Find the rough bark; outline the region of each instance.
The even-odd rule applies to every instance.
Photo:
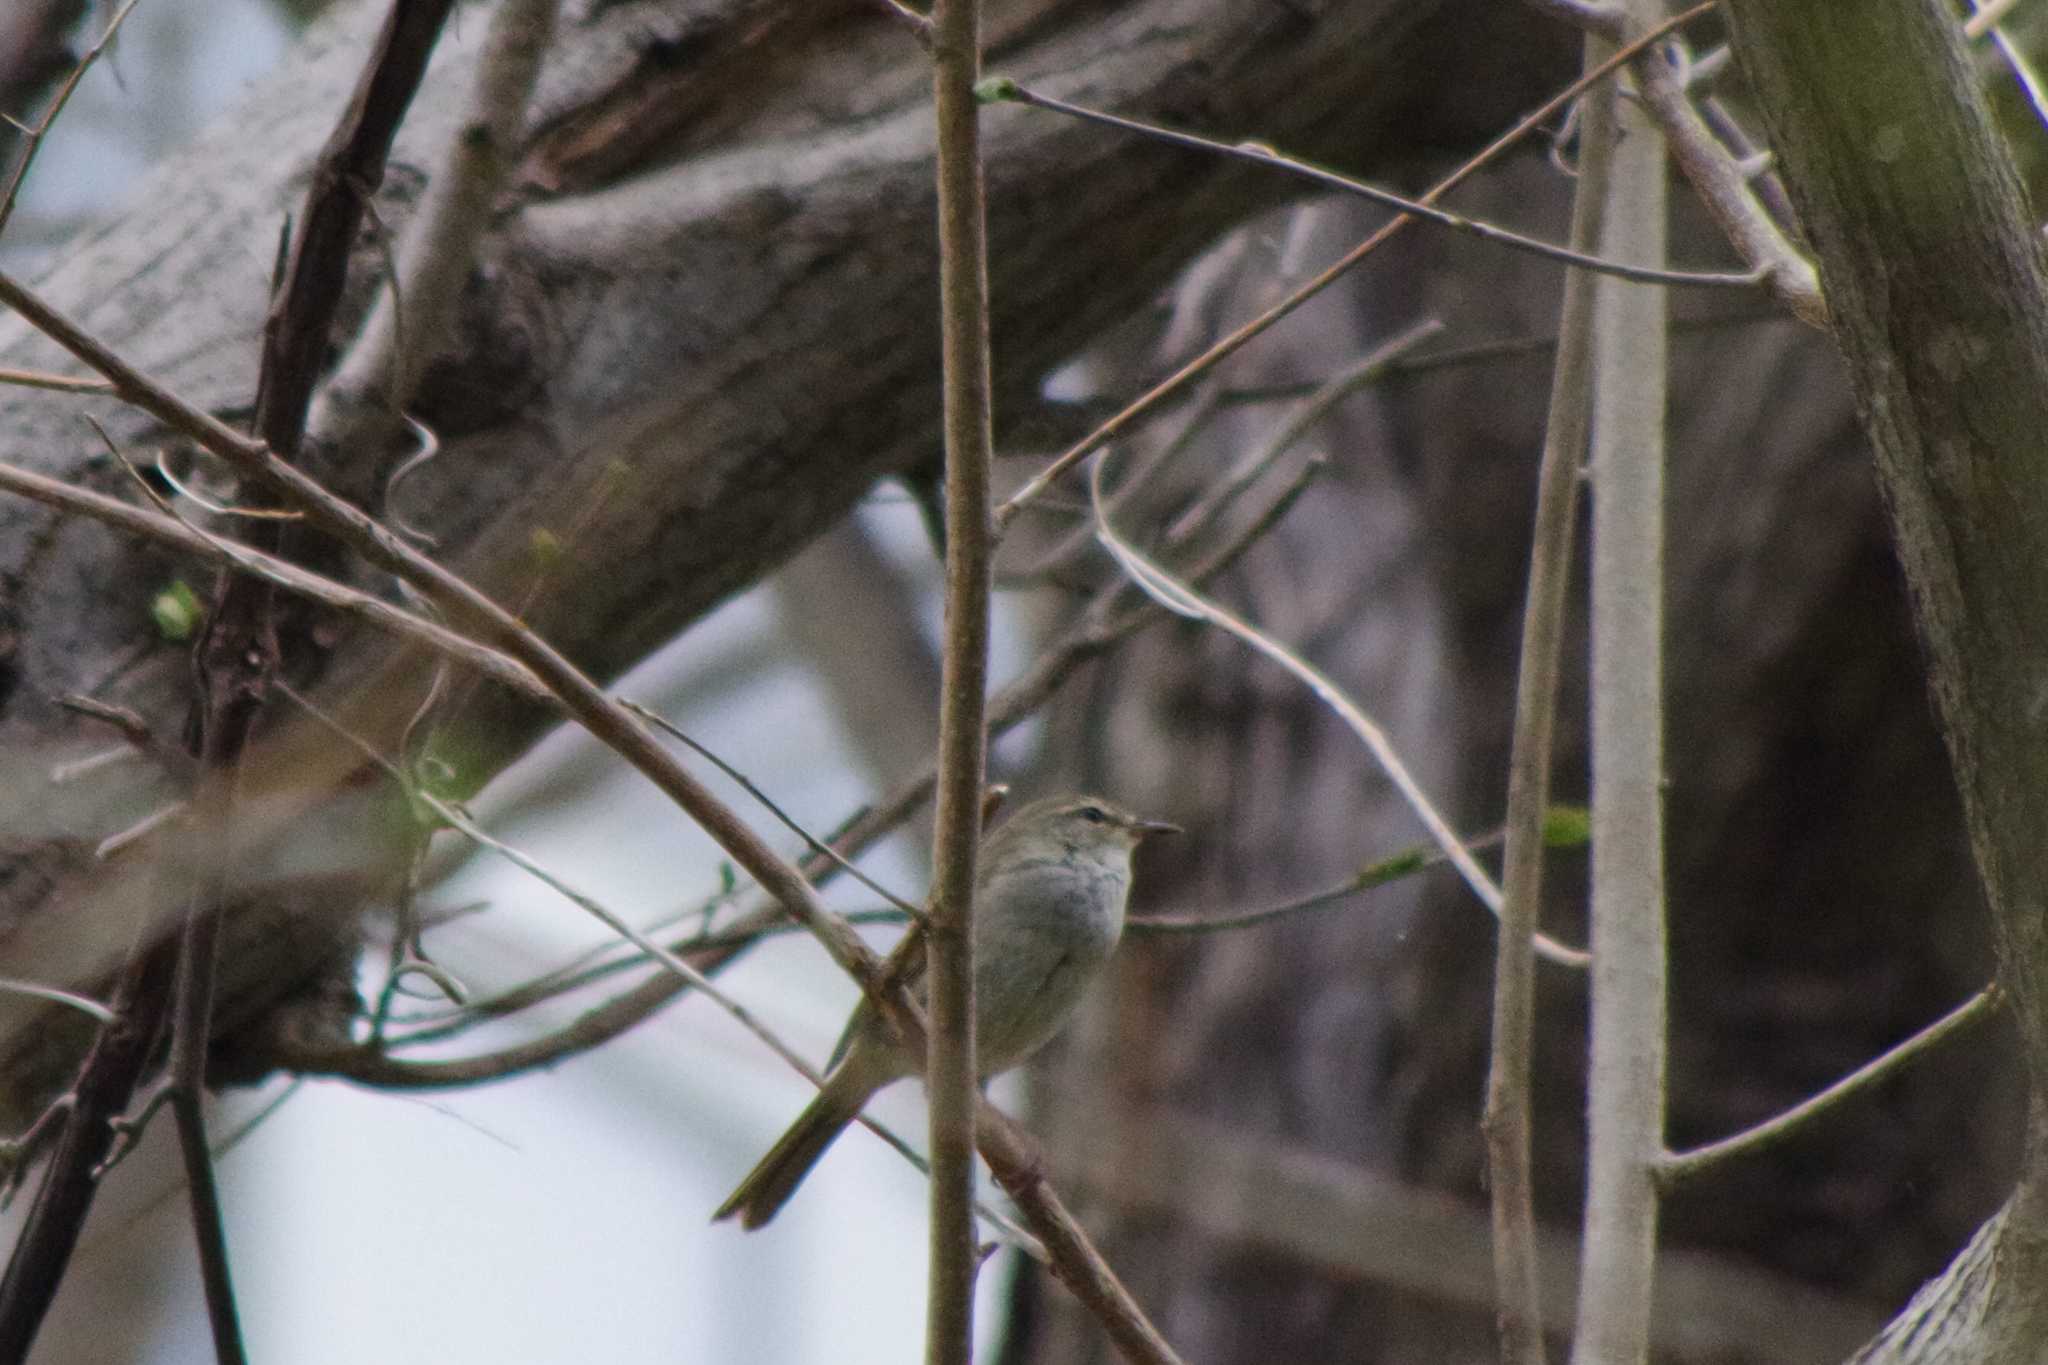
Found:
[[[436,359],[414,412],[441,440],[441,455],[396,492],[393,513],[433,536],[447,561],[508,601],[588,670],[611,675],[797,549],[887,473],[928,459],[937,446],[930,135],[922,50],[878,6],[729,0],[641,0],[584,6],[568,15],[543,75],[529,148],[466,294],[458,342]],[[1105,7],[1016,0],[991,14],[990,65],[1080,100],[1217,130],[1241,130],[1353,165],[1382,165],[1417,141],[1463,141],[1533,100],[1554,66],[1522,58],[1553,48],[1521,13],[1469,15],[1471,87],[1457,100],[1441,89],[1458,13],[1432,5],[1277,6],[1238,0],[1173,0]],[[0,958],[10,973],[79,983],[122,949],[147,893],[110,894],[92,846],[169,797],[141,764],[57,792],[48,765],[109,738],[56,706],[80,691],[131,707],[168,734],[185,701],[182,650],[152,637],[147,607],[178,567],[96,527],[12,502],[0,508],[0,618],[9,648],[0,677],[0,751],[15,757]],[[138,193],[139,211],[66,251],[41,288],[127,355],[218,412],[246,411],[276,234],[353,75],[378,5],[350,5],[319,25],[289,66]],[[1139,306],[1205,238],[1288,187],[1192,156],[1012,109],[988,116],[999,413],[1029,407],[1039,375],[1108,322]],[[67,399],[8,391],[0,402],[11,457],[102,490],[129,486]],[[462,25],[438,57],[376,207],[395,232],[456,116],[480,25]],[[466,699],[447,747],[475,782],[529,744],[544,717],[486,689]],[[333,700],[378,675],[378,704],[358,720],[385,741],[410,709],[408,682],[361,641],[333,639],[324,659],[297,661]],[[35,1033],[32,1060],[19,1052],[30,1013],[6,998],[0,1007],[6,1125],[63,1067],[75,1021]],[[308,451],[311,465],[354,498],[377,505],[399,451]],[[311,895],[344,912],[390,871],[375,843],[328,861]],[[270,942],[229,960],[260,997],[294,974]],[[164,435],[102,401],[93,407],[122,449],[147,461]],[[0,324],[0,364],[58,367],[50,347],[13,322]],[[365,242],[351,294],[357,317],[377,287],[383,252]]]
[[[2040,832],[2048,821],[2048,728],[2037,661],[2048,655],[2048,490],[2041,479],[2040,436],[2048,420],[2048,255],[2005,144],[1978,91],[1960,31],[1943,10],[1902,0],[1863,6],[1852,25],[1743,0],[1731,6],[1740,55],[1822,272],[1838,342],[1846,358],[1913,601],[1965,819],[2033,1094],[2020,1185],[2010,1205],[1897,1323],[1871,1359],[2037,1362],[2048,1337],[2048,1278],[2042,1272],[2048,1235],[2048,853]]]

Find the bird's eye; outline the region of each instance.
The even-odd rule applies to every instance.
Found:
[[[1102,824],[1107,822],[1108,816],[1102,808],[1091,804],[1081,807],[1078,813],[1085,820],[1093,824]]]

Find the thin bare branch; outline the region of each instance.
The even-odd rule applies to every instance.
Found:
[[[1098,495],[1096,521],[1098,537],[1134,583],[1171,612],[1217,626],[1241,640],[1297,678],[1365,744],[1411,810],[1484,906],[1498,917],[1502,893],[1423,792],[1378,725],[1342,692],[1335,684],[1312,665],[1150,561],[1114,531],[1100,511],[1099,491],[1101,470],[1099,461],[1090,480]],[[1539,954],[1560,965],[1583,967],[1588,956],[1539,934],[1534,939]]]
[[[703,757],[743,789],[783,825],[797,835],[817,854],[835,863],[840,869],[902,912],[912,921],[924,921],[927,917],[924,908],[908,901],[870,877],[828,843],[818,838],[792,817],[741,770],[663,716],[641,703],[629,701],[625,705],[635,714]]]
[[[913,8],[901,0],[872,0],[875,6],[906,26],[921,45],[929,50],[933,45],[933,22],[931,17]]]
[[[1690,80],[1659,52],[1644,47],[1630,62],[1639,94],[1665,137],[1670,153],[1717,224],[1762,285],[1791,313],[1812,326],[1827,326],[1827,308],[1815,267],[1792,243],[1762,204],[1740,157],[1718,140],[1691,100]],[[1581,0],[1524,0],[1534,8],[1574,24],[1607,43],[1638,47],[1643,32],[1650,32],[1644,11],[1625,5],[1588,4]]]
[[[99,1183],[99,1170],[115,1141],[115,1122],[131,1099],[154,1052],[169,1005],[176,946],[168,943],[130,954],[112,1002],[114,1021],[102,1027],[70,1090],[72,1098],[35,1200],[0,1279],[0,1360],[26,1359],[72,1254]]]
[[[16,165],[0,195],[0,234],[4,230],[14,211],[20,190],[28,175],[43,141],[87,72],[111,43],[138,0],[125,0],[92,47],[77,60],[45,111],[33,127],[15,124],[25,135],[24,145]]]
[[[1592,427],[1592,774],[1591,1019],[1587,1177],[1583,1258],[1572,1357],[1576,1365],[1603,1365],[1648,1359],[1659,1208],[1653,1173],[1660,1152],[1665,1106],[1667,967],[1663,810],[1664,477],[1668,339],[1665,292],[1609,278],[1595,283]],[[1654,260],[1665,254],[1668,171],[1662,146],[1640,106],[1616,105],[1616,140],[1602,235],[1603,251]],[[1641,21],[1659,0],[1628,0],[1632,18]]]
[[[1794,245],[1761,204],[1748,171],[1716,137],[1693,104],[1678,70],[1658,51],[1645,51],[1631,66],[1638,91],[1664,137],[1671,156],[1725,236],[1774,297],[1795,316],[1814,327],[1827,327],[1827,306],[1814,265]],[[1638,27],[1640,10],[1629,26]]]
[[[307,424],[311,437],[343,451],[381,443],[397,431],[425,366],[443,340],[499,192],[517,150],[540,60],[555,25],[557,0],[507,0],[492,11],[471,90],[467,115],[448,142],[444,162],[429,180],[427,191],[398,248],[395,275],[345,357],[314,403]]]
[[[502,652],[384,600],[313,573],[278,558],[214,535],[176,518],[0,462],[0,488],[65,512],[78,514],[175,549],[262,578],[473,669],[534,700],[552,705],[558,700],[531,671]]]
[[[1036,92],[1013,81],[991,81],[988,88],[991,98],[1001,98],[1207,153],[1279,169],[1322,186],[1394,209],[1405,216],[1478,237],[1503,247],[1600,274],[1637,282],[1688,287],[1750,289],[1764,282],[1761,272],[1754,270],[1738,273],[1687,271],[1635,264],[1581,252],[1439,208],[1426,199],[1412,199],[1296,158],[1257,141],[1226,142],[1085,107]]]
[[[0,977],[0,992],[37,998],[57,1003],[86,1014],[104,1024],[112,1023],[115,1017],[111,1008],[81,994],[54,987],[6,977]]]
[[[1207,933],[1253,927],[1325,906],[1447,863],[1442,850],[1432,845],[1418,845],[1367,866],[1340,883],[1284,901],[1248,910],[1136,916],[1126,919],[1125,934],[1137,936]],[[1466,842],[1468,848],[1478,849],[1499,841],[1497,835]]]
[[[1736,1134],[1685,1151],[1664,1153],[1657,1164],[1656,1176],[1661,1189],[1671,1191],[1724,1164],[1773,1149],[1788,1138],[1937,1047],[1989,1020],[2006,1002],[1995,983],[1978,992],[1961,1005],[1821,1091],[1771,1119]]]
[[[1222,514],[1251,484],[1276,463],[1339,404],[1362,389],[1378,382],[1415,348],[1443,332],[1441,322],[1428,318],[1394,335],[1322,383],[1287,414],[1263,443],[1251,450],[1221,476],[1211,495],[1168,527],[1169,542],[1184,541],[1193,535],[1197,511],[1211,521]]]
[[[59,392],[102,395],[113,393],[113,386],[105,379],[63,376],[40,371],[11,368],[0,368],[0,385],[30,388]]]
[[[1268,309],[1242,325],[1099,425],[1058,457],[996,508],[997,529],[1004,530],[1020,510],[1061,476],[1163,402],[1327,288],[1414,220],[1403,213],[1382,226],[1339,259]],[[1704,0],[1625,45],[1606,61],[1583,75],[1532,111],[1421,196],[1418,203],[1430,206],[1566,107],[1582,93],[1664,37],[1714,8],[1720,0]]]
[[[1488,1078],[1482,1127],[1486,1140],[1499,1322],[1504,1361],[1541,1363],[1544,1357],[1530,1128],[1530,1082],[1536,1029],[1532,941],[1540,919],[1543,878],[1543,825],[1549,799],[1563,632],[1569,589],[1579,477],[1591,421],[1594,275],[1574,270],[1566,276],[1538,482],[1509,767],[1501,933],[1497,940]],[[1589,91],[1579,106],[1580,152],[1570,235],[1575,249],[1594,250],[1601,238],[1614,141],[1615,93],[1611,83]],[[1597,67],[1607,45],[1587,41],[1585,62]]]
[[[974,1289],[979,1266],[970,1207],[974,1178],[974,1113],[977,1090],[974,934],[976,877],[985,780],[990,591],[994,540],[991,523],[992,446],[986,212],[976,83],[981,73],[981,0],[936,0],[932,14],[933,94],[935,119],[946,524],[944,622],[932,879],[927,937],[930,1031],[927,1041],[931,1183],[926,1365],[967,1365],[972,1358]]]

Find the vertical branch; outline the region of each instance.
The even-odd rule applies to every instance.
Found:
[[[555,26],[557,0],[504,0],[492,14],[464,116],[398,249],[396,277],[380,295],[359,336],[313,404],[306,426],[311,437],[341,451],[373,450],[396,430],[427,362],[443,342],[519,140],[544,51]]]
[[[204,781],[194,803],[200,814],[189,832],[194,852],[171,855],[182,872],[189,861],[191,875],[184,875],[187,910],[178,943],[172,1012],[173,1022],[169,1068],[171,1108],[177,1133],[207,1314],[218,1365],[242,1365],[247,1359],[233,1289],[224,1218],[205,1125],[204,1088],[222,924],[233,868],[234,789],[239,747],[255,717],[256,697],[244,694],[233,700],[209,699],[200,768],[218,780]],[[251,580],[234,580],[244,588],[255,586]],[[272,588],[261,585],[266,599]]]
[[[296,453],[344,285],[349,256],[370,197],[382,182],[389,148],[417,90],[453,0],[395,0],[359,84],[316,164],[306,206],[291,242],[283,280],[264,327],[255,434],[287,460]]]
[[[124,968],[112,1003],[116,1018],[101,1029],[69,1093],[70,1109],[44,1177],[0,1281],[0,1361],[26,1360],[60,1284],[99,1186],[100,1169],[112,1150],[116,1136],[115,1124],[135,1093],[160,1041],[160,1029],[170,1009],[178,944],[168,940],[133,954]]]
[[[1544,1355],[1532,1181],[1529,1089],[1534,1033],[1534,940],[1541,906],[1545,812],[1549,803],[1561,640],[1568,596],[1579,472],[1590,428],[1592,329],[1596,276],[1583,269],[1567,271],[1536,501],[1509,772],[1503,881],[1484,1130],[1487,1142],[1497,1302],[1503,1361],[1510,1365],[1541,1365]],[[1580,101],[1580,153],[1571,232],[1571,249],[1590,254],[1600,248],[1614,141],[1615,90],[1609,81],[1591,89]],[[1585,65],[1598,66],[1608,43],[1588,38]]]
[[[209,619],[194,648],[199,771],[194,844],[209,865],[191,880],[177,966],[170,1066],[170,1095],[190,1194],[189,1202],[216,1356],[221,1365],[238,1365],[246,1359],[234,1302],[225,1233],[205,1130],[204,1091],[219,943],[234,866],[231,833],[236,826],[235,797],[242,755],[254,733],[282,654],[271,583],[223,569]],[[390,148],[422,78],[453,0],[395,0],[368,63],[314,170],[313,182],[264,326],[253,426],[258,439],[284,459],[298,453],[344,285],[350,250],[372,194],[382,180]],[[284,551],[283,531],[274,522],[250,539],[258,550]]]
[[[1620,1365],[1647,1360],[1658,1207],[1654,1174],[1663,1141],[1666,947],[1663,915],[1662,752],[1663,435],[1666,400],[1666,300],[1661,289],[1602,278],[1596,286],[1595,399],[1592,433],[1593,794],[1592,1013],[1588,1178],[1574,1363]],[[1636,263],[1662,262],[1666,250],[1665,163],[1662,143],[1637,101],[1617,102],[1615,148],[1602,255]],[[1629,0],[1633,20],[1650,21],[1655,0]]]
[[[991,424],[984,191],[978,138],[979,0],[940,0],[933,13],[934,100],[936,124],[947,524],[946,593],[932,908],[928,1069],[932,1174],[927,1360],[932,1365],[964,1364],[971,1358],[973,1289],[978,1264],[971,1210],[975,1099],[972,907],[985,759],[985,706],[992,516],[990,500]]]

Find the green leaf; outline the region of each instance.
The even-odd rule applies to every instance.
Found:
[[[1396,853],[1378,862],[1360,869],[1353,877],[1349,887],[1360,890],[1381,886],[1404,877],[1416,874],[1429,866],[1432,860],[1433,848],[1418,845]]]
[[[1587,807],[1572,805],[1554,805],[1546,808],[1543,825],[1543,841],[1546,847],[1557,848],[1581,847],[1590,843],[1590,813]]]
[[[156,594],[150,605],[150,614],[160,636],[167,641],[182,642],[191,639],[198,629],[204,617],[204,610],[193,590],[183,580],[174,579]]]

